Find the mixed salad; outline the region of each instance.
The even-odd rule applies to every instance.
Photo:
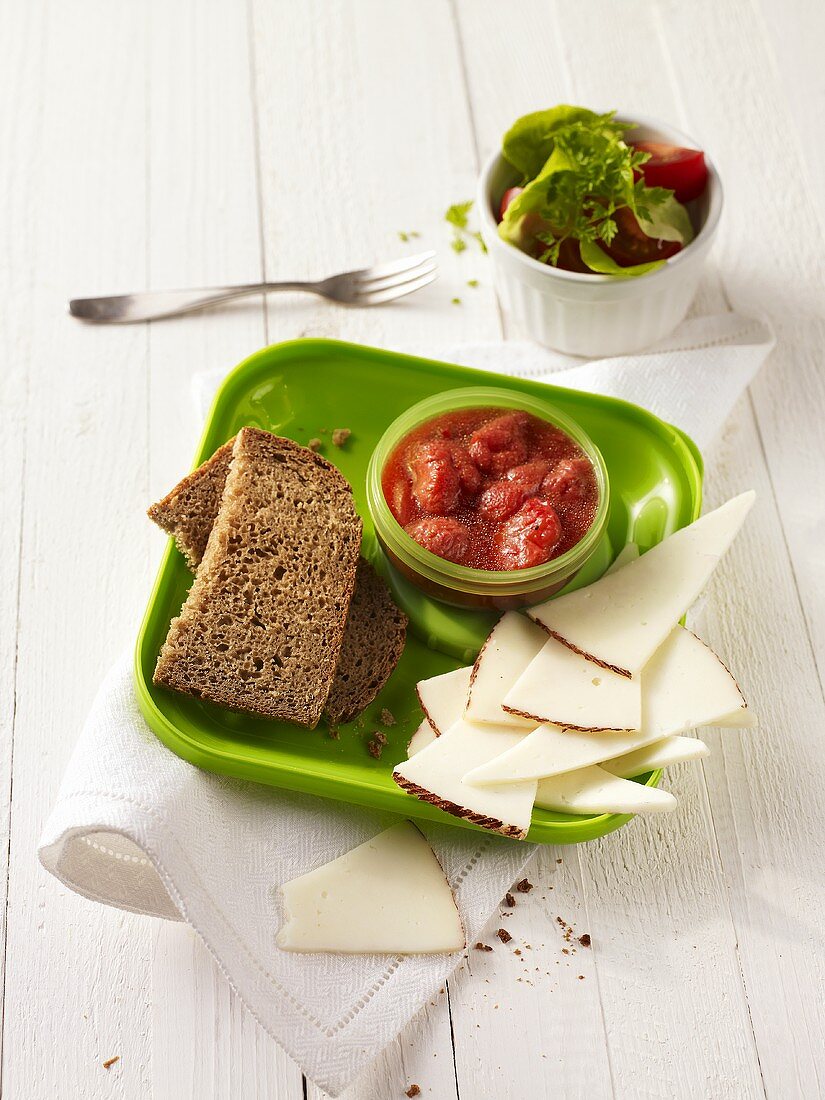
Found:
[[[502,156],[521,177],[521,183],[506,190],[500,202],[499,231],[502,238],[538,260],[566,270],[630,277],[653,271],[691,242],[694,232],[687,205],[700,197],[707,185],[707,169],[702,151],[648,141],[635,142],[627,136],[631,127],[615,120],[615,112],[599,114],[581,107],[562,105],[523,116],[504,134]]]

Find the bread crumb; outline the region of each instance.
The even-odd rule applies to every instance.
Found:
[[[505,895],[505,903],[507,907],[512,908],[515,906],[515,900],[511,892],[507,892]]]
[[[405,1094],[407,1097],[412,1098],[420,1095],[421,1091],[419,1085],[414,1083],[406,1090]]]
[[[369,741],[367,746],[369,754],[376,759],[380,759],[383,751],[383,744],[375,738]]]
[[[533,888],[533,884],[529,882],[528,878],[525,878],[516,883],[515,890],[522,893],[529,893]]]
[[[556,861],[557,864],[562,864],[563,861],[562,858],[557,858]]]
[[[579,980],[584,980],[585,976],[580,974],[578,977]]]
[[[320,450],[323,444],[321,439],[317,437],[312,437],[309,441],[307,445],[310,450],[316,453]]]
[[[501,942],[505,944],[511,940],[512,938],[511,934],[504,928],[499,928],[496,933]]]
[[[589,933],[585,933],[579,937],[578,941],[582,947],[589,948],[591,945],[591,937]]]
[[[344,446],[352,433],[350,429],[346,428],[335,428],[332,433],[332,444],[340,448]]]
[[[337,728],[331,727],[328,732],[330,738],[334,740],[340,740],[340,733]]]
[[[104,1069],[108,1070],[116,1063],[120,1060],[120,1056],[115,1056],[108,1059],[102,1063]]]
[[[381,730],[377,730],[373,732],[373,739],[383,746],[386,745],[388,740],[386,735]]]
[[[474,946],[475,951],[476,950],[489,952],[493,950],[492,946],[485,944],[481,942],[477,942]]]
[[[384,707],[381,712],[380,718],[383,725],[390,727],[394,726],[396,723],[396,718],[388,708]]]

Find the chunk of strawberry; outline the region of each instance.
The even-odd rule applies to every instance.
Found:
[[[531,498],[509,519],[499,529],[494,538],[494,548],[498,554],[500,569],[527,568],[541,564],[549,560],[562,535],[561,523],[553,506],[547,502],[536,498]]]
[[[525,501],[537,493],[549,471],[549,464],[544,461],[536,461],[515,467],[507,471],[504,478],[490,484],[484,491],[479,499],[478,511],[480,515],[493,521],[498,522],[505,520],[515,513]]]
[[[401,526],[406,526],[415,517],[417,510],[413,499],[411,483],[408,477],[401,475],[392,484],[388,502],[391,511],[395,518]]]
[[[480,471],[473,461],[466,449],[458,444],[453,444],[451,453],[454,466],[458,474],[462,490],[467,496],[475,496],[481,488],[483,479]]]
[[[593,471],[590,461],[584,456],[563,458],[543,481],[542,488],[555,503],[562,505],[579,503],[587,498],[593,485]]]
[[[445,441],[429,441],[421,444],[411,456],[409,465],[412,482],[412,493],[422,510],[432,515],[447,515],[455,509],[459,499],[461,488],[460,478],[453,461],[453,448]]]
[[[529,420],[528,414],[519,411],[500,416],[483,425],[472,434],[468,450],[470,456],[478,468],[484,472],[499,477],[512,468],[518,466],[526,461],[528,454],[526,431]]]
[[[458,564],[463,564],[467,559],[470,547],[470,535],[466,527],[453,517],[434,516],[421,519],[406,528],[407,533],[424,548],[441,557]]]

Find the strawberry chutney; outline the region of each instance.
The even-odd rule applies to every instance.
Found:
[[[400,439],[387,458],[381,476],[382,491],[394,518],[420,546],[453,563],[481,570],[510,571],[539,566],[558,557],[580,542],[593,523],[599,503],[599,488],[593,464],[575,441],[559,427],[522,410],[480,406],[445,412],[421,423]]]

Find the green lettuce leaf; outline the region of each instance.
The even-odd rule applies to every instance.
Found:
[[[660,188],[644,188],[644,193],[636,201],[635,212],[641,227],[648,236],[662,240],[679,242],[684,247],[694,239],[694,233],[688,212],[682,204],[677,201],[673,192]],[[651,203],[649,198],[650,192],[661,192],[661,197]]]
[[[504,158],[521,173],[525,182],[537,176],[553,151],[555,132],[574,123],[588,123],[592,125],[601,120],[608,122],[613,115],[600,116],[588,109],[566,105],[560,105],[553,108],[530,113],[520,118],[512,125],[503,138],[502,151]]]
[[[663,266],[666,261],[660,260],[623,267],[602,250],[597,243],[583,240],[580,244],[580,251],[583,262],[595,273],[611,275],[617,277],[635,277],[647,274]]]

